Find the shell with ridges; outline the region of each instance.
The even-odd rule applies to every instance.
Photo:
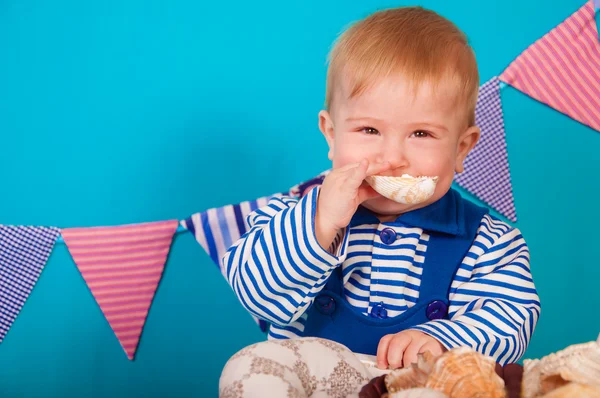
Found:
[[[545,395],[541,398],[600,398],[600,388],[592,386],[576,383],[569,383],[556,389]]]
[[[438,177],[413,177],[405,174],[400,177],[388,176],[370,176],[365,179],[368,184],[377,192],[388,199],[405,204],[416,204],[424,202],[432,196],[435,190]]]
[[[401,369],[397,369],[388,374],[385,379],[385,383],[388,391],[392,393],[400,391],[424,386],[429,375],[414,365],[410,367]]]
[[[436,361],[425,387],[441,391],[450,398],[468,398],[473,397],[504,398],[506,395],[504,381],[495,371],[495,362],[493,358],[485,356],[467,347],[461,347],[446,352]]]
[[[428,351],[418,355],[417,363],[412,364],[406,368],[394,370],[385,377],[385,382],[387,390],[391,393],[413,388],[424,387],[424,386],[437,358]]]
[[[572,345],[562,350],[539,359],[531,360],[524,360],[524,373],[522,390],[524,398],[530,398],[545,394],[570,382],[584,384],[600,388],[600,341]]]
[[[447,398],[447,396],[441,392],[434,390],[426,388],[415,388],[388,394],[386,398]]]

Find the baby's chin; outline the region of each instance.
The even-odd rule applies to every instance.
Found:
[[[421,205],[410,205],[398,203],[382,196],[378,196],[378,197],[368,200],[362,203],[362,206],[375,213],[376,215],[385,217],[398,216],[409,211],[423,206]]]

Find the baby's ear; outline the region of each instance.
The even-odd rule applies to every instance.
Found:
[[[328,155],[329,160],[333,160],[334,146],[334,127],[333,122],[331,116],[329,112],[325,110],[321,110],[319,113],[319,128],[324,136],[327,142],[329,148]]]
[[[460,135],[457,146],[457,155],[455,167],[455,171],[458,173],[462,173],[464,170],[464,162],[467,156],[477,143],[479,139],[480,135],[480,128],[476,126],[471,126]]]

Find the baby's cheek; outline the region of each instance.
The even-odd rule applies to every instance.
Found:
[[[357,154],[347,153],[340,153],[338,156],[334,156],[333,162],[333,166],[334,168],[338,168],[343,167],[349,164],[359,163],[364,158],[360,157],[360,153],[357,157]]]
[[[441,178],[447,175],[453,175],[454,171],[455,163],[453,158],[450,153],[442,152],[443,153],[438,152],[427,156],[424,156],[421,161],[421,167],[425,170],[419,170],[423,173],[426,172],[428,176],[437,176]]]
[[[334,168],[344,167],[349,164],[358,163],[364,159],[366,159],[372,162],[376,162],[378,158],[381,154],[370,145],[356,138],[358,135],[344,135],[346,136],[341,136],[336,139],[333,162]]]
[[[454,163],[450,157],[439,154],[440,155],[426,158],[420,166],[419,170],[419,174],[434,177],[438,177],[435,193],[432,199],[437,200],[449,190],[453,181],[454,175]]]

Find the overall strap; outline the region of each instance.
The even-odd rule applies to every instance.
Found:
[[[447,234],[440,232],[430,232],[430,237],[425,255],[418,302],[428,302],[433,297],[448,296],[453,279],[474,241],[483,217],[489,210],[461,198],[460,195],[455,195],[457,210],[457,215],[461,221],[461,227],[457,235]]]

